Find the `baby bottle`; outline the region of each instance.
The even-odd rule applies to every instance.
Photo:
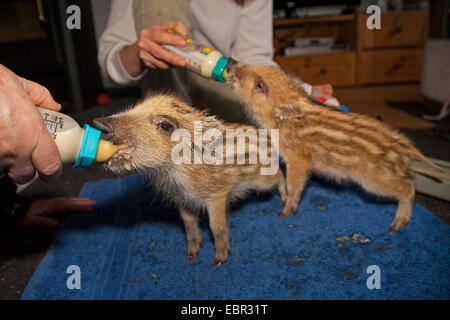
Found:
[[[310,97],[316,101],[326,105],[329,107],[336,109],[340,111],[347,112],[349,111],[349,108],[345,105],[340,103],[335,97],[324,94],[323,92],[315,88],[311,85],[297,78],[294,78],[295,81],[299,83]]]
[[[161,45],[166,49],[178,55],[182,56],[186,60],[187,68],[207,78],[211,78],[220,82],[224,82],[228,77],[226,70],[228,58],[216,49],[199,44],[190,38],[185,38],[186,44],[184,47],[178,47],[170,45]],[[170,29],[167,32],[174,33],[176,32]]]
[[[75,120],[64,114],[41,108],[38,109],[43,119],[47,129],[56,143],[63,164],[73,163],[75,167],[90,167],[94,161],[99,162],[104,162],[109,160],[117,151],[128,148],[127,144],[117,145],[105,140],[100,139],[101,131],[86,124],[81,128]]]

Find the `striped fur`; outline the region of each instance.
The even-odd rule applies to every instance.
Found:
[[[267,191],[277,187],[283,199],[286,193],[283,173],[279,169],[272,175],[260,175],[261,169],[269,165],[260,162],[249,164],[251,150],[248,143],[240,152],[237,147],[228,155],[231,160],[237,159],[243,153],[245,164],[240,164],[235,161],[227,163],[224,158],[223,164],[191,163],[175,164],[171,158],[172,149],[179,143],[171,140],[174,129],[183,129],[188,131],[192,140],[188,143],[191,156],[195,149],[202,151],[209,148],[214,142],[204,141],[205,145],[196,144],[194,137],[197,133],[194,121],[201,121],[203,133],[208,129],[216,129],[221,132],[225,142],[228,129],[257,130],[254,127],[225,123],[168,95],[159,94],[144,100],[128,110],[108,117],[94,120],[98,125],[111,133],[111,140],[116,143],[126,142],[130,147],[128,153],[118,153],[106,164],[106,168],[117,173],[139,172],[148,177],[148,181],[173,205],[178,208],[185,226],[187,242],[187,258],[193,261],[197,260],[202,241],[197,217],[202,211],[208,214],[215,245],[214,265],[221,266],[226,262],[230,251],[229,234],[226,213],[229,202],[246,196],[250,190]],[[159,125],[163,121],[169,122],[172,127],[169,132],[163,131]],[[254,143],[262,143],[264,138],[258,136]],[[266,142],[270,147],[271,141],[269,135]],[[234,136],[235,146],[239,138]],[[222,153],[226,155],[226,144]]]
[[[368,191],[397,200],[399,204],[395,219],[388,230],[393,233],[407,224],[412,214],[415,191],[415,177],[410,168],[410,160],[414,157],[429,162],[413,145],[406,137],[384,123],[363,115],[337,111],[312,101],[294,81],[280,69],[267,66],[252,66],[239,63],[229,66],[230,82],[236,94],[240,96],[246,104],[246,109],[260,127],[280,129],[280,153],[287,166],[286,178],[288,194],[286,204],[280,215],[284,216],[296,213],[305,182],[311,170],[338,180],[351,180],[359,184]]]

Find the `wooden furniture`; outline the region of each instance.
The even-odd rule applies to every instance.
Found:
[[[366,22],[369,15],[363,13],[324,17],[282,19],[274,21],[274,37],[275,61],[288,72],[293,74],[312,84],[330,83],[337,86],[417,81],[420,80],[422,66],[423,46],[427,37],[428,27],[428,11],[405,11],[385,13],[381,15],[381,29],[367,29]],[[282,55],[282,49],[293,44],[293,39],[311,37],[330,37],[334,37],[337,43],[350,43],[351,51],[338,53],[292,56],[288,57]]]

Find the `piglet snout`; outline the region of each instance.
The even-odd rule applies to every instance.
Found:
[[[95,126],[102,131],[102,137],[103,139],[108,140],[112,139],[114,135],[113,131],[113,127],[112,124],[114,120],[110,117],[103,117],[101,118],[97,118],[93,120]]]

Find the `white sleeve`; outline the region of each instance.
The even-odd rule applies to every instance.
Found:
[[[278,66],[273,60],[273,26],[272,22],[273,16],[273,5],[272,0],[250,0],[246,2],[241,10],[238,29],[235,41],[232,47],[231,55],[234,59],[250,64]]]
[[[102,72],[115,83],[124,85],[140,79],[145,74],[143,73],[136,77],[131,77],[124,68],[120,60],[119,53],[124,46],[134,44],[137,40],[137,36],[134,25],[134,21],[132,13],[132,0],[113,0],[112,2],[110,11],[106,28],[99,40],[98,61]]]

